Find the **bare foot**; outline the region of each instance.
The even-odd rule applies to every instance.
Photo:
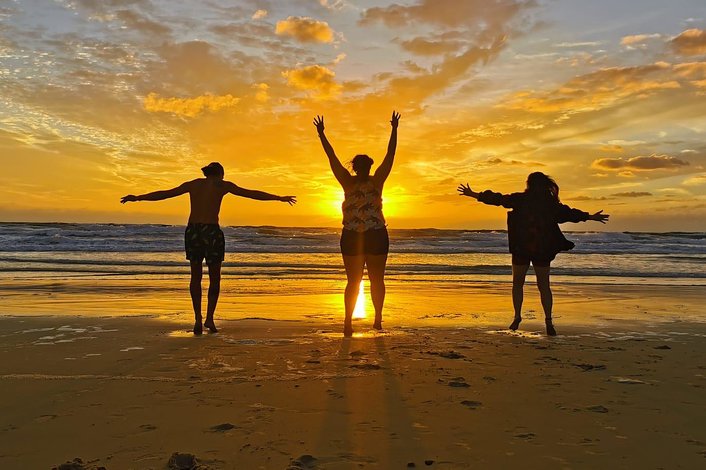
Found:
[[[381,321],[376,321],[373,325],[373,329],[378,330],[382,330],[382,325]]]
[[[513,322],[511,324],[508,328],[513,331],[517,330],[521,321],[522,321],[522,318],[514,318]]]
[[[344,329],[343,333],[344,337],[352,337],[353,333],[353,329],[351,324],[349,323],[345,323],[344,325]]]
[[[210,333],[217,333],[218,331],[213,320],[214,319],[208,319],[204,322],[204,326],[208,328]]]
[[[554,327],[551,319],[545,321],[546,329],[548,337],[549,336],[555,336],[558,334],[557,333]]]
[[[194,325],[193,330],[194,335],[202,335],[203,331],[202,326],[200,321],[196,321]]]

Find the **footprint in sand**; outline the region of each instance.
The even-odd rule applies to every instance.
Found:
[[[106,468],[102,466],[97,467],[90,464],[93,462],[88,462],[84,463],[82,459],[77,457],[70,461],[65,463],[58,466],[52,467],[52,470],[106,470]]]
[[[433,355],[449,359],[462,359],[466,357],[464,355],[452,350],[449,351],[441,351],[443,352],[435,351],[426,351],[426,354]]]
[[[608,413],[608,409],[602,405],[593,405],[595,406],[590,406],[585,409],[588,411],[599,413]]]
[[[34,419],[35,422],[39,423],[43,423],[57,418],[58,416],[59,415],[49,414],[47,415],[42,415]]]
[[[317,459],[311,455],[306,454],[294,459],[292,459],[288,465],[285,470],[312,470],[317,468]]]
[[[349,367],[364,370],[377,370],[381,369],[381,366],[377,364],[371,363],[364,363],[360,364],[354,364]]]
[[[470,409],[474,410],[482,406],[482,402],[469,400],[465,400],[461,402],[461,404]]]
[[[523,433],[517,434],[513,437],[520,439],[527,440],[531,440],[535,438],[537,436],[533,433],[529,432],[527,433]]]
[[[466,382],[464,377],[457,377],[450,379],[447,386],[461,388],[467,388],[471,386]]]
[[[225,432],[236,428],[236,426],[230,423],[222,423],[224,424],[220,424],[210,427],[212,428],[209,428],[210,432]]]
[[[582,363],[575,363],[571,365],[573,365],[581,369],[585,372],[589,371],[604,370],[606,369],[606,365],[602,365],[602,364],[597,365]]]

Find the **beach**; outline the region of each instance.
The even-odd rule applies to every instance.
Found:
[[[0,252],[0,404],[0,468],[50,468],[74,461],[63,469],[165,469],[176,454],[193,469],[509,468],[700,468],[706,457],[705,349],[706,335],[702,234],[571,234],[583,242],[582,252],[559,255],[553,277],[554,321],[560,336],[547,337],[532,271],[525,287],[524,319],[517,333],[506,329],[512,318],[509,268],[503,232],[422,231],[398,232],[397,251],[390,254],[383,333],[373,331],[370,299],[362,303],[352,339],[342,336],[342,291],[345,283],[334,231],[263,228],[226,228],[230,243],[216,318],[220,333],[195,337],[189,332],[193,321],[188,290],[188,268],[178,247],[182,227],[3,224],[0,228],[4,251]]]
[[[622,322],[606,327],[561,327],[560,336],[551,339],[542,334],[539,321],[518,333],[492,328],[393,328],[379,335],[361,326],[357,336],[343,340],[338,324],[313,326],[296,322],[257,320],[224,321],[218,334],[192,337],[183,325],[152,318],[4,317],[0,320],[0,397],[2,409],[0,465],[4,468],[49,468],[80,457],[87,468],[130,469],[163,469],[174,452],[193,454],[204,469],[371,468],[699,468],[706,456],[704,353],[706,325],[683,322],[638,325]]]

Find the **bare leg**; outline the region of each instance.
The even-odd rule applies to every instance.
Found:
[[[353,332],[352,327],[352,317],[355,307],[363,274],[363,269],[365,265],[365,259],[364,255],[356,255],[352,256],[342,255],[347,277],[347,283],[344,295],[345,316],[344,323],[344,336],[351,336]]]
[[[555,336],[556,332],[552,323],[552,318],[553,298],[550,286],[550,266],[542,267],[534,266],[537,282],[537,286],[540,293],[541,301],[545,315],[545,321],[548,335]]]
[[[191,261],[191,269],[190,292],[195,317],[195,321],[193,330],[194,334],[198,335],[202,334],[202,323],[201,307],[202,293],[201,289],[202,269],[202,261]]]
[[[218,261],[219,262],[213,262],[208,265],[209,282],[208,297],[206,320],[205,320],[204,325],[208,328],[211,333],[217,333],[218,331],[214,322],[214,315],[218,300],[220,291],[221,269],[222,262]]]
[[[514,319],[509,328],[514,331],[518,328],[521,321],[521,312],[523,301],[523,288],[527,271],[528,271],[529,265],[517,265],[513,264],[512,267],[513,280],[512,291],[512,296],[514,311]]]
[[[373,328],[380,330],[382,329],[382,312],[385,298],[386,290],[384,279],[387,257],[387,255],[366,255],[366,263],[370,285],[372,301],[375,309],[375,318]]]

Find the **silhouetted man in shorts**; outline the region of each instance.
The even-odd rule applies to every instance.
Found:
[[[201,283],[203,271],[202,267],[204,259],[208,267],[209,283],[206,319],[203,323],[213,334],[218,331],[213,320],[220,290],[221,267],[225,253],[225,244],[224,235],[219,226],[219,213],[223,197],[228,193],[256,200],[285,202],[291,205],[296,203],[296,196],[278,196],[261,191],[244,189],[231,182],[224,180],[224,169],[220,163],[213,162],[201,169],[205,177],[185,182],[176,188],[139,195],[127,195],[121,199],[121,203],[140,201],[158,201],[188,193],[190,197],[190,214],[185,233],[185,244],[186,258],[190,260],[191,270],[190,292],[195,316],[193,333],[199,336],[203,332],[201,309],[202,292]]]

